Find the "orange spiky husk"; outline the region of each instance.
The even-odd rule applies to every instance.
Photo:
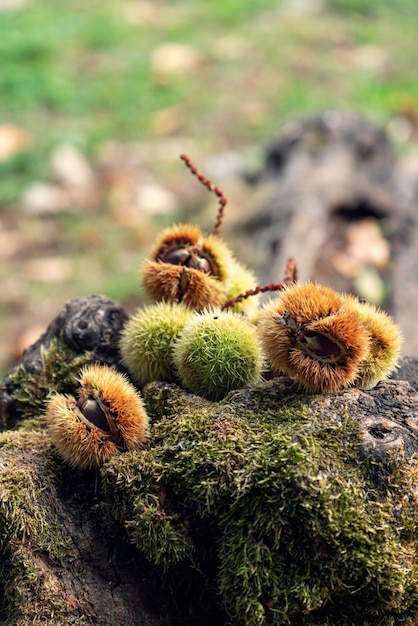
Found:
[[[146,438],[148,426],[148,418],[139,395],[126,377],[110,367],[95,364],[84,368],[79,380],[78,401],[73,397],[61,394],[53,394],[48,401],[45,417],[51,438],[62,458],[72,466],[81,469],[99,467],[111,457],[128,449],[134,449],[143,444]],[[91,418],[85,416],[80,408],[85,400],[96,404],[106,426],[100,427],[91,422]]]
[[[159,262],[148,262],[142,273],[142,283],[149,294],[155,301],[181,302],[187,306],[198,311],[219,306],[226,300],[226,288],[219,280],[193,268],[185,268],[181,266],[171,265]],[[183,284],[183,277],[186,277],[186,288]]]
[[[299,323],[307,323],[314,320],[319,319],[338,312],[343,305],[344,296],[331,288],[315,283],[297,283],[293,285],[287,286],[280,292],[279,297],[280,306],[285,310],[291,312],[292,318]]]
[[[151,261],[158,261],[162,259],[167,251],[174,246],[183,244],[200,249],[204,256],[210,259],[211,265],[214,265],[214,270],[212,276],[217,278],[222,282],[228,279],[229,273],[229,262],[233,259],[233,255],[229,248],[219,237],[212,234],[206,237],[203,236],[199,228],[189,224],[179,224],[164,230],[157,239],[151,252],[150,257]]]
[[[156,301],[181,302],[192,308],[199,310],[219,306],[227,299],[227,292],[232,281],[234,262],[233,256],[226,244],[213,235],[203,238],[199,229],[189,224],[175,226],[164,231],[158,239],[151,254],[151,260],[145,262],[142,271],[142,283],[148,294]],[[203,262],[207,264],[208,272],[195,267],[165,261],[166,255],[170,257],[173,251],[183,248],[196,256]]]
[[[197,245],[201,243],[203,239],[203,236],[199,228],[190,224],[178,224],[163,230],[157,238],[151,251],[150,256],[152,260],[156,261],[171,247],[175,245],[179,245],[183,243],[193,245]]]
[[[134,449],[145,441],[148,428],[148,417],[139,393],[124,375],[112,368],[105,366],[93,364],[84,369],[80,379],[82,389],[90,389],[94,395],[98,395],[101,401],[109,411],[108,420],[114,420],[116,428],[122,439],[123,446],[127,449]]]
[[[358,374],[361,362],[369,354],[370,334],[354,313],[344,303],[344,297],[331,289],[310,283],[286,288],[276,302],[276,307],[269,306],[260,317],[258,323],[258,331],[274,375],[285,374],[297,379],[307,390],[324,392],[333,391],[351,385]]]
[[[142,273],[142,284],[145,289],[151,298],[156,301],[179,302],[181,299],[180,282],[183,270],[181,266],[166,264],[167,263],[148,261],[144,267]]]
[[[302,335],[298,341],[299,345],[289,353],[289,365],[305,388],[312,390],[333,391],[351,385],[357,376],[361,362],[368,354],[370,338],[369,334],[359,321],[357,317],[345,309],[341,309],[338,313],[305,326],[301,331]],[[305,353],[308,348],[304,345],[304,337],[323,338],[329,344],[335,344],[335,351],[340,350],[339,354],[332,358]]]
[[[61,394],[53,394],[47,403],[46,418],[50,436],[61,457],[72,467],[82,469],[89,469],[100,466],[113,456],[120,453],[120,448],[117,444],[110,440],[108,434],[97,428],[91,429],[79,419],[77,404],[75,398]]]

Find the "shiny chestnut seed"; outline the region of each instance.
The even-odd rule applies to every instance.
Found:
[[[185,247],[181,248],[169,249],[161,258],[162,262],[174,265],[179,265],[199,270],[206,274],[214,274],[213,268],[208,258],[199,254],[199,251]]]
[[[185,265],[190,256],[190,251],[186,248],[175,248],[177,249],[172,249],[167,252],[161,259],[162,262],[167,263],[174,265]]]
[[[301,343],[306,352],[319,359],[330,360],[335,360],[342,354],[343,348],[333,339],[322,334],[309,331],[304,333]]]
[[[206,274],[213,274],[213,270],[208,259],[206,257],[200,256],[196,253],[190,255],[190,259],[186,265],[188,267],[196,269]]]
[[[77,402],[77,407],[85,419],[91,426],[99,428],[101,431],[111,434],[111,428],[104,412],[96,400],[90,396],[86,398],[80,398]]]

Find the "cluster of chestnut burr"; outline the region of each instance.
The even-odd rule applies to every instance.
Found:
[[[122,333],[120,344],[121,361],[130,377],[106,366],[90,365],[80,372],[76,396],[55,393],[49,398],[45,418],[52,438],[63,459],[78,468],[98,467],[114,454],[140,447],[146,439],[150,423],[139,391],[147,383],[158,380],[175,382],[191,392],[217,402],[229,392],[260,381],[263,377],[288,376],[309,392],[332,392],[352,386],[368,389],[389,376],[397,366],[402,342],[400,331],[389,315],[373,305],[313,282],[299,282],[295,260],[289,259],[283,282],[260,286],[251,270],[242,265],[219,236],[226,200],[221,190],[201,174],[186,155],[181,156],[198,180],[219,197],[220,205],[214,231],[206,237],[196,225],[184,224],[171,227],[161,233],[141,270],[142,284],[154,302],[132,314]],[[259,305],[259,293],[267,291],[276,292],[269,302]]]

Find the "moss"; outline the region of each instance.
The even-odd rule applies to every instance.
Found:
[[[114,516],[124,525],[134,545],[154,564],[164,564],[164,580],[173,580],[179,564],[190,569],[189,577],[197,567],[215,587],[233,622],[247,626],[293,624],[376,624],[410,623],[418,618],[417,526],[416,495],[417,470],[398,453],[378,465],[359,454],[360,428],[343,403],[333,414],[323,409],[321,397],[303,395],[295,385],[274,380],[244,391],[232,393],[217,404],[183,393],[173,385],[151,384],[144,389],[146,406],[153,414],[153,425],[147,449],[118,457],[103,468],[103,488]]]
[[[14,400],[14,417],[19,416],[23,419],[31,421],[31,428],[37,416],[42,414],[45,408],[47,398],[52,391],[63,393],[70,393],[75,387],[75,381],[82,367],[93,360],[93,352],[87,352],[81,355],[76,355],[73,350],[60,340],[53,338],[47,347],[41,346],[41,358],[39,364],[39,368],[33,371],[28,371],[22,364],[18,366],[7,381],[7,390]],[[16,419],[7,424],[10,429],[18,423]]]
[[[374,397],[356,389],[331,396],[308,394],[286,379],[277,379],[231,393],[218,403],[188,394],[172,383],[151,383],[144,388],[144,401],[151,420],[150,436],[143,449],[118,455],[101,469],[100,511],[109,511],[109,528],[122,527],[133,545],[150,562],[161,602],[183,604],[179,624],[230,623],[241,626],[315,625],[352,626],[389,626],[395,623],[414,624],[418,619],[418,513],[416,503],[417,468],[414,458],[407,460],[401,447],[378,459],[364,452],[355,394],[361,394],[366,406]],[[60,623],[83,618],[54,593],[53,562],[69,563],[74,557],[58,527],[69,510],[57,515],[57,489],[62,488],[61,472],[46,433],[18,431],[1,434],[0,529],[0,615],[6,624]],[[389,383],[385,383],[375,396],[392,393]],[[83,516],[98,515],[84,503]],[[70,489],[79,489],[80,473]],[[89,483],[93,475],[82,474]]]
[[[160,506],[160,497],[150,496],[135,503],[135,515],[133,520],[127,522],[126,526],[133,542],[141,551],[146,552],[148,559],[156,565],[161,565],[165,568],[170,565],[176,564],[190,558],[193,553],[193,546],[187,535],[187,530],[182,525],[180,516],[176,513],[167,514]]]
[[[221,567],[219,581],[221,591],[228,602],[231,613],[238,617],[245,614],[247,624],[258,624],[261,615],[273,623],[285,623],[290,619],[296,623],[321,623],[317,616],[324,612],[334,617],[332,623],[341,623],[341,616],[347,616],[355,623],[367,619],[376,624],[387,615],[387,623],[396,616],[405,615],[409,609],[416,615],[417,586],[416,581],[416,546],[402,541],[397,530],[391,523],[394,503],[367,496],[361,470],[350,453],[339,462],[336,454],[332,455],[309,436],[296,444],[296,450],[276,451],[279,461],[265,473],[254,473],[251,487],[230,509],[225,520],[225,533],[220,548]],[[329,435],[339,441],[338,432],[329,430]]]
[[[1,474],[0,491],[0,503],[2,535],[0,539],[2,547],[12,539],[17,538],[24,540],[30,535],[32,539],[42,543],[46,534],[47,525],[46,518],[46,513],[38,504],[38,494],[49,487],[44,482],[44,474],[39,475],[34,471],[28,471],[27,466],[16,466],[13,470],[3,462]],[[38,435],[32,436],[26,433],[13,434],[4,432],[0,437],[0,447],[2,451],[2,458],[10,459],[16,449],[23,450],[28,450],[28,456],[32,455],[29,446],[34,440],[44,448],[50,447],[48,440],[43,436]]]
[[[72,550],[65,542],[52,500],[57,489],[56,482],[60,472],[54,458],[51,445],[44,433],[6,432],[0,436],[0,624],[18,624],[22,626],[32,624],[50,624],[67,623],[69,618],[74,617],[74,607],[66,606],[60,594],[56,594],[56,584],[51,573],[50,564],[57,563],[66,558],[75,558]]]

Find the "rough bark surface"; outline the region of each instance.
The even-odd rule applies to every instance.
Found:
[[[155,626],[166,622],[150,609],[146,591],[146,565],[139,555],[114,537],[115,530],[110,526],[105,530],[101,521],[94,490],[95,479],[90,474],[78,481],[70,472],[70,480],[55,458],[51,446],[42,433],[24,434],[15,431],[2,435],[0,453],[0,471],[1,541],[3,545],[2,564],[8,571],[8,576],[3,573],[0,585],[0,623],[7,624],[79,624]],[[25,484],[16,485],[20,476]],[[72,492],[76,484],[78,493]]]
[[[26,349],[22,358],[9,372],[0,385],[0,431],[10,426],[10,420],[15,421],[20,419],[22,415],[22,408],[13,390],[16,373],[23,368],[27,377],[32,379],[34,383],[42,377],[45,366],[43,354],[55,339],[67,349],[66,361],[72,361],[91,352],[91,361],[112,365],[119,368],[120,356],[118,349],[119,335],[128,317],[125,310],[111,299],[100,295],[94,295],[74,299],[65,303],[57,315],[51,322],[46,330],[35,343]],[[50,389],[59,386],[59,373],[55,382],[50,381]]]

